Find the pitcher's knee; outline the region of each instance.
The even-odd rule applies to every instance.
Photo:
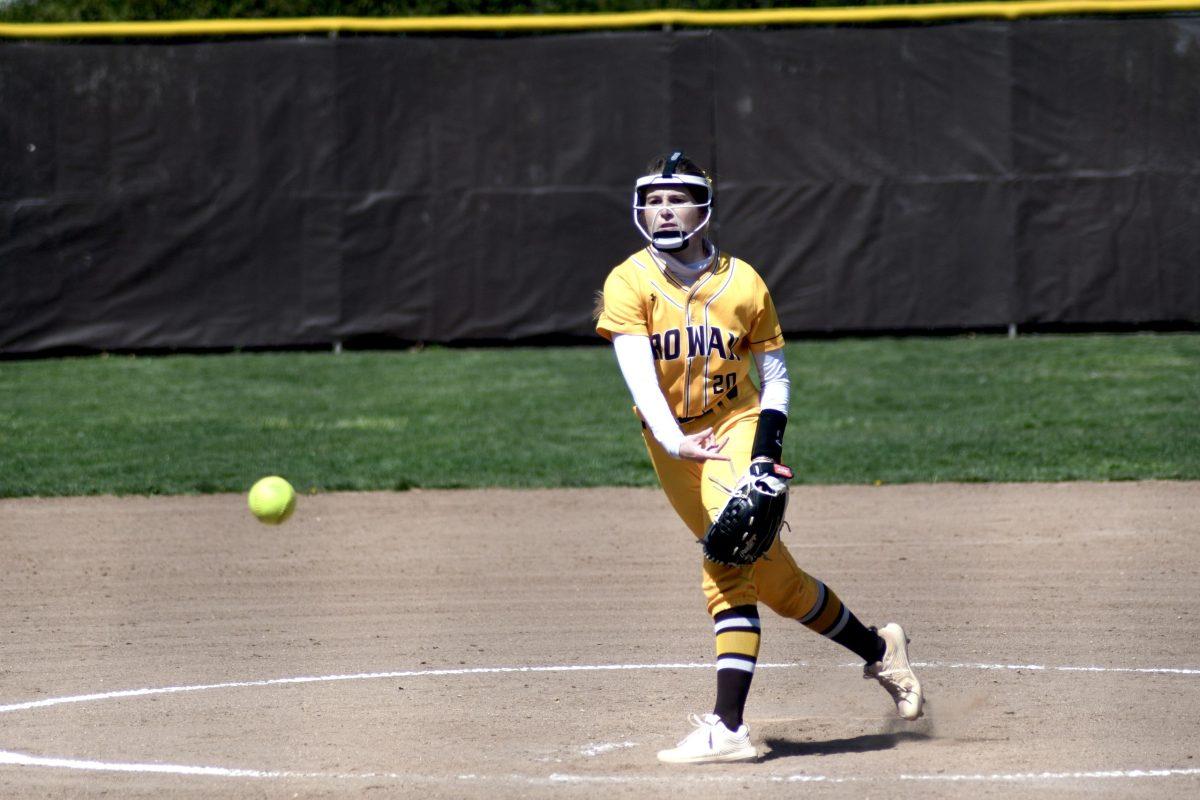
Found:
[[[820,583],[799,569],[776,581],[759,580],[759,600],[773,611],[783,617],[799,619],[809,613],[820,592]]]
[[[753,592],[737,592],[731,594],[708,596],[708,612],[710,616],[715,616],[723,611],[742,606],[754,606],[759,600]]]
[[[760,601],[781,617],[788,618],[798,618],[804,614],[807,609],[804,599],[799,591],[794,591],[783,597],[760,597]]]

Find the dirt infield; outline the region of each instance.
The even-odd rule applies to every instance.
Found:
[[[4,556],[0,698],[0,797],[681,797],[1095,797],[1200,796],[1200,483],[1105,484],[795,487],[785,539],[802,565],[829,583],[865,621],[905,623],[929,698],[926,718],[908,725],[894,719],[890,699],[837,646],[765,611],[763,649],[747,716],[765,758],[754,764],[679,769],[657,764],[653,753],[686,733],[686,713],[708,711],[713,683],[711,634],[699,589],[699,552],[656,490],[475,491],[321,495],[302,498],[295,519],[276,529],[255,523],[240,496],[0,500],[0,541]]]

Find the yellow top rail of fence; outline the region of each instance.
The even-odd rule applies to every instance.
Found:
[[[136,38],[238,36],[314,34],[343,32],[370,33],[507,32],[600,30],[667,27],[728,27],[931,21],[998,18],[1013,19],[1029,17],[1200,11],[1200,0],[1016,0],[1012,2],[971,1],[906,5],[706,11],[668,9],[640,12],[402,17],[327,17],[59,23],[0,23],[0,37],[25,39],[48,38]]]

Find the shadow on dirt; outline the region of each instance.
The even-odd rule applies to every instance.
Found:
[[[926,741],[934,738],[929,733],[908,731],[873,734],[866,734],[850,738],[821,741],[796,741],[779,738],[764,738],[763,743],[771,749],[759,760],[764,761],[787,757],[841,754],[888,750],[904,742]]]

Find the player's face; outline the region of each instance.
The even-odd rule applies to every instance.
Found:
[[[645,202],[644,219],[645,227],[652,235],[662,231],[680,231],[687,233],[694,231],[704,216],[705,208],[685,206],[695,202],[691,195],[683,189],[668,187],[647,192]]]

